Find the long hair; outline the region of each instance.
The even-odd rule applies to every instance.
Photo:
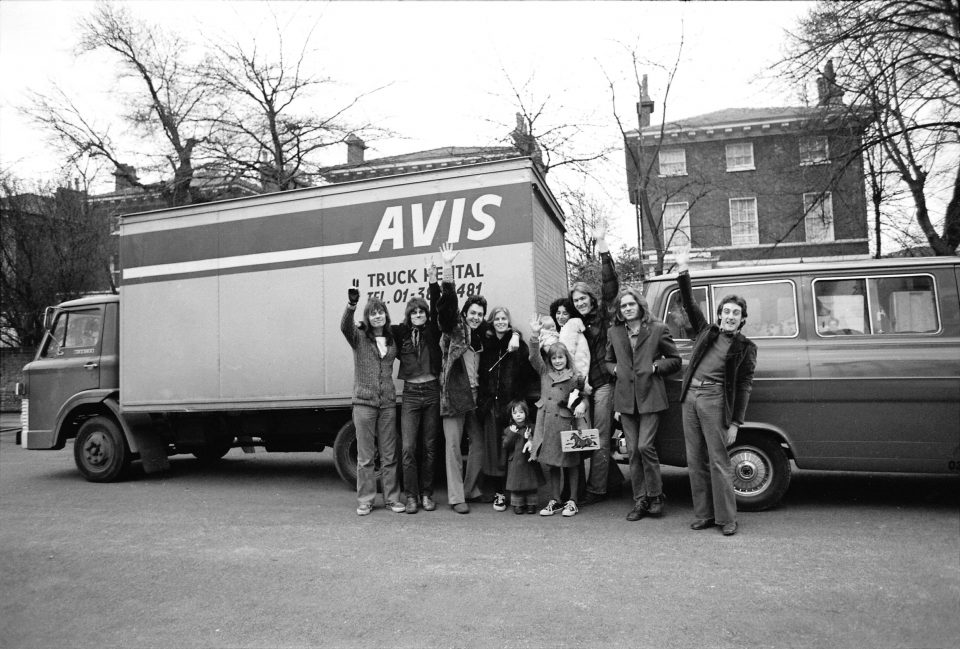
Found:
[[[374,342],[376,337],[370,322],[370,314],[375,310],[380,310],[384,312],[386,316],[383,328],[383,335],[388,345],[393,344],[393,338],[391,328],[391,320],[389,312],[384,302],[379,297],[371,297],[367,302],[363,311],[363,318],[360,328],[363,329],[365,334],[368,339]]]
[[[559,307],[564,307],[571,318],[574,317],[580,318],[581,314],[576,310],[571,299],[568,297],[563,297],[555,300],[550,304],[549,313],[558,330],[562,327],[561,326],[556,317]]]
[[[597,309],[599,304],[598,300],[594,291],[587,283],[581,281],[573,284],[568,294],[569,299],[573,304],[573,294],[576,292],[580,292],[586,294],[589,298],[591,306],[591,311]],[[578,313],[580,311],[574,311]]]
[[[567,363],[566,369],[575,370],[574,360],[568,348],[562,342],[556,342],[549,346],[546,353],[547,361],[550,364],[549,369],[553,370],[552,363],[552,359],[556,356],[565,356]]]
[[[656,319],[651,314],[647,303],[640,290],[632,286],[626,286],[619,291],[616,297],[615,303],[614,318],[616,323],[623,323],[625,320],[621,313],[620,304],[622,298],[628,295],[633,297],[639,306],[640,313],[639,318],[641,323],[646,324]]]
[[[412,312],[417,308],[422,308],[427,314],[429,319],[430,308],[426,300],[419,296],[415,296],[408,301],[405,308],[404,322],[407,326],[412,327],[411,316]]]
[[[502,313],[506,315],[508,322],[508,329],[506,333],[509,333],[512,329],[512,320],[510,312],[508,308],[503,306],[498,306],[491,309],[486,319],[487,323],[490,325],[485,334],[489,337],[496,337],[497,333],[493,325],[493,321],[498,314]]]

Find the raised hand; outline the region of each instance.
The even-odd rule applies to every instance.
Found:
[[[440,249],[441,256],[444,265],[452,265],[457,256],[459,255],[460,251],[454,249],[452,243],[442,243]]]
[[[530,326],[531,332],[535,335],[539,335],[543,327],[541,321],[540,315],[535,313],[531,317],[530,322]]]
[[[688,246],[684,246],[677,249],[675,254],[677,266],[679,271],[683,271],[688,269],[688,265],[690,252],[690,248]]]
[[[348,288],[348,301],[350,305],[356,305],[359,301],[360,296],[359,287],[359,281],[353,278],[351,288]]]
[[[608,222],[604,219],[599,220],[594,227],[593,238],[599,241],[601,240],[605,240],[608,226]]]

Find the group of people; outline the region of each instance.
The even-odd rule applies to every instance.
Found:
[[[396,513],[436,509],[433,497],[439,438],[442,429],[448,505],[457,513],[469,514],[471,502],[491,502],[497,512],[511,507],[516,514],[575,516],[581,506],[601,501],[624,480],[611,460],[611,442],[615,418],[619,419],[626,440],[633,501],[627,520],[663,515],[665,502],[655,441],[661,413],[669,407],[663,378],[679,370],[682,362],[668,327],[651,313],[640,289],[620,285],[602,226],[594,233],[602,267],[599,296],[587,283],[575,282],[568,295],[552,302],[549,316],[532,315],[528,342],[513,327],[510,310],[501,306],[490,309],[484,296],[467,296],[461,305],[453,279],[453,264],[459,252],[447,243],[440,248],[444,277],[439,283],[436,265],[430,268],[427,298],[414,297],[406,304],[403,322],[392,325],[386,305],[376,296],[367,300],[360,323],[355,322],[360,293],[354,281],[340,327],[354,353],[353,419],[357,437],[357,514],[371,513],[377,490],[374,460],[378,450],[385,506]],[[709,322],[693,299],[686,251],[678,254],[679,286],[683,307],[696,334],[692,356],[684,376],[681,395],[687,459],[694,504],[693,530],[719,526],[725,536],[737,533],[733,469],[727,452],[744,420],[756,359],[756,346],[740,332],[747,318],[746,301],[733,294],[719,301],[716,322]],[[392,373],[397,360],[404,385],[400,413],[402,492],[397,476],[396,397]],[[595,451],[564,452],[563,440],[571,431],[590,431],[596,438]],[[526,396],[539,377],[539,399],[531,408]],[[465,434],[469,443],[465,469],[461,449]],[[542,509],[537,499],[543,486],[549,496]],[[584,459],[590,459],[589,476],[584,470]]]

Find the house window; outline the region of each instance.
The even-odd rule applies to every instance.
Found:
[[[678,176],[687,174],[685,154],[685,149],[681,148],[674,148],[670,149],[661,149],[659,152],[659,168],[661,176]]]
[[[751,170],[755,169],[753,150],[753,144],[749,142],[745,143],[726,144],[726,167],[727,171]]]
[[[799,137],[800,165],[810,165],[828,163],[829,161],[828,140],[826,136]]]
[[[829,242],[835,240],[834,231],[834,219],[832,207],[832,195],[828,192],[823,193],[803,193],[803,201],[804,219],[807,242]]]
[[[690,237],[689,204],[685,202],[676,202],[674,203],[666,203],[663,208],[662,224],[664,236],[664,244],[667,250],[690,245]]]
[[[758,219],[756,198],[734,198],[729,200],[731,231],[731,245],[755,245],[759,243]]]

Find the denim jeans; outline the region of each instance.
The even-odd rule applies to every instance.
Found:
[[[373,504],[377,490],[375,459],[376,452],[379,448],[382,481],[385,504],[399,502],[400,492],[397,477],[397,468],[396,445],[397,441],[396,418],[396,408],[392,405],[381,408],[371,406],[355,404],[353,408],[353,421],[356,429],[357,447],[357,502]]]
[[[598,495],[605,495],[608,490],[608,482],[613,486],[619,486],[623,480],[619,468],[611,458],[610,453],[613,418],[613,399],[614,383],[609,383],[594,389],[591,399],[593,426],[599,430],[599,449],[590,454],[590,470],[586,488],[588,492]],[[616,476],[612,476],[611,468],[616,472]]]
[[[683,424],[688,470],[692,494],[694,517],[698,519],[714,519],[717,524],[722,525],[736,521],[736,498],[733,486],[733,469],[726,445],[726,430],[723,424],[724,385],[714,384],[697,388],[690,387],[682,405]]]
[[[403,390],[401,410],[401,424],[403,485],[407,497],[433,496],[434,477],[440,421],[440,388],[437,379],[428,382],[418,383],[406,382]],[[418,451],[421,455],[418,464]]]
[[[466,431],[468,438],[476,438],[475,430],[479,427],[475,411],[471,411],[463,415],[442,417],[442,424],[445,442],[445,462],[447,485],[447,500],[450,505],[466,502],[464,490],[464,470],[461,444],[463,435]]]
[[[659,425],[660,413],[627,414],[621,413],[621,423],[628,449],[631,485],[635,504],[644,496],[654,497],[662,494],[662,481],[660,465],[655,445],[655,439]]]

